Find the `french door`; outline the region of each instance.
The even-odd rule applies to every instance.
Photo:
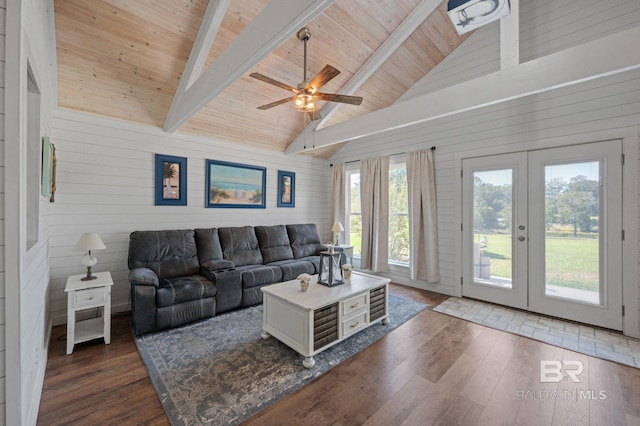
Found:
[[[463,296],[470,297],[618,330],[622,330],[622,142],[618,140],[469,159],[463,160]]]

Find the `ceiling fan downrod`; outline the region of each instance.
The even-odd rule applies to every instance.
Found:
[[[303,41],[304,45],[303,62],[303,81],[298,86],[299,89],[304,89],[308,82],[307,77],[307,41],[310,39],[311,35],[307,27],[304,27],[298,31],[297,36],[299,40]]]

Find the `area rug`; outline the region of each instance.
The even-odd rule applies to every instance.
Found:
[[[451,297],[432,309],[433,310],[493,328],[527,337],[570,350],[592,356],[640,368],[640,340],[625,336],[621,333],[568,321],[566,321],[476,300],[465,298]]]
[[[302,367],[302,356],[274,338],[261,339],[263,306],[256,306],[228,313],[197,323],[176,329],[145,335],[135,339],[139,351],[170,422],[174,425],[221,425],[238,424],[315,378],[390,332],[427,307],[427,305],[390,294],[389,299],[390,324],[385,326],[378,322],[315,356],[316,365],[312,370]]]

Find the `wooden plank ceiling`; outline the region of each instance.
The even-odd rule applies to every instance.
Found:
[[[158,127],[163,127],[208,3],[204,0],[55,0],[59,107],[66,108]],[[309,122],[288,103],[263,112],[258,106],[290,96],[290,92],[249,77],[250,72],[258,72],[294,87],[303,80],[303,43],[293,36],[269,54],[252,69],[232,84],[180,127],[178,131],[256,147],[284,151]],[[306,25],[312,34],[308,44],[308,74],[312,76],[328,63],[342,72],[322,88],[322,92],[337,93],[419,4],[419,0],[338,0]],[[341,105],[323,126],[330,126],[390,105],[457,47],[469,34],[459,37],[446,15],[445,0],[353,94],[365,98],[361,106]],[[231,0],[206,61],[205,69],[264,8],[269,0]],[[306,152],[321,158],[329,158],[342,145],[338,144]]]

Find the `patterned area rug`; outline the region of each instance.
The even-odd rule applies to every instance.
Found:
[[[640,340],[625,336],[617,332],[527,312],[476,300],[464,298],[451,297],[432,309],[432,310],[471,321],[486,326],[520,335],[584,354],[629,365],[635,367],[640,367]]]
[[[315,378],[393,330],[429,306],[389,294],[390,324],[385,326],[378,322],[315,356],[316,365],[312,370],[302,367],[302,356],[272,337],[265,340],[261,338],[263,306],[256,306],[224,314],[211,319],[177,329],[147,335],[134,339],[149,372],[153,384],[172,425],[209,425],[238,424]]]

